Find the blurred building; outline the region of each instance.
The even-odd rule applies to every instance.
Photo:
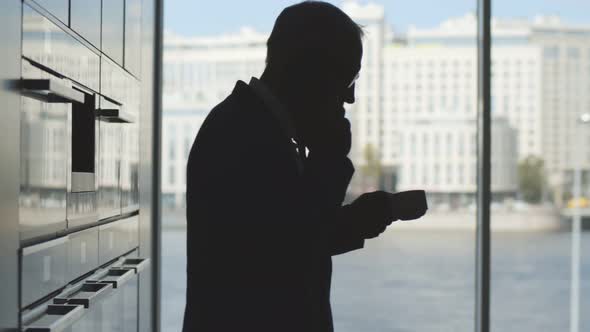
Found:
[[[341,7],[365,29],[364,52],[361,75],[357,83],[357,99],[346,114],[353,124],[354,141],[351,157],[360,170],[366,162],[366,151],[369,146],[374,148],[382,169],[382,178],[390,179],[381,184],[391,189],[397,182],[401,188],[421,187],[431,192],[474,192],[475,152],[468,148],[475,145],[477,102],[477,75],[476,16],[471,14],[447,20],[432,28],[409,27],[403,34],[393,31],[387,23],[383,7],[375,4],[361,5],[354,1],[345,1]],[[516,170],[518,161],[530,156],[541,157],[545,162],[548,177],[558,197],[577,156],[583,159],[584,168],[590,169],[590,134],[576,136],[576,118],[590,107],[590,28],[567,26],[556,17],[538,17],[532,20],[493,19],[492,111],[497,123],[494,127],[494,144],[501,144],[502,148],[494,149],[494,160],[502,160],[493,172],[506,175],[494,178],[494,191],[515,194],[517,190]],[[245,28],[235,34],[207,37],[184,37],[167,33],[165,39],[164,94],[168,96],[174,95],[179,106],[186,99],[206,112],[228,95],[238,79],[245,80],[262,73],[265,64],[267,35]],[[442,154],[432,146],[426,159],[437,156],[448,165],[438,165],[441,181],[435,184],[436,164],[428,165],[426,178],[418,176],[421,166],[416,171],[416,178],[430,180],[412,182],[411,170],[415,162],[406,152],[413,133],[418,138],[423,131],[428,133],[430,142],[443,145],[449,133],[453,137],[451,149]],[[172,185],[169,180],[184,179],[184,160],[180,160],[176,176],[163,176],[164,195],[182,195],[185,187]],[[463,141],[469,158],[463,164],[454,162]],[[195,139],[196,128],[189,138],[177,136],[178,142]],[[362,181],[354,181],[351,189],[363,190]],[[165,123],[174,116],[164,107]],[[460,168],[465,183],[461,186],[457,174]],[[202,113],[193,120],[185,119],[200,124]]]
[[[353,148],[351,152],[351,157],[356,164],[360,164],[364,162],[365,149],[369,144],[379,151],[388,143],[378,127],[385,117],[384,98],[384,64],[386,60],[384,51],[387,41],[392,41],[391,32],[386,24],[384,8],[380,5],[373,4],[361,5],[354,1],[345,1],[341,8],[358,23],[362,26],[365,34],[363,41],[363,57],[361,67],[361,73],[356,84],[356,101],[353,105],[349,105],[347,115],[353,124],[354,136]]]
[[[354,156],[357,164],[363,164],[363,149],[368,144],[377,147],[384,170],[403,178],[404,174],[397,174],[400,169],[408,169],[407,159],[400,152],[404,147],[400,140],[417,120],[427,117],[445,117],[472,120],[476,118],[477,79],[476,16],[472,15],[446,20],[436,27],[427,29],[411,27],[401,36],[386,27],[383,11],[376,5],[362,6],[353,1],[345,4],[343,9],[367,28],[366,45],[367,56],[358,88],[358,102],[353,108],[356,145]],[[557,17],[540,16],[531,20],[521,19],[493,19],[492,80],[492,111],[495,118],[505,118],[516,131],[518,161],[533,155],[544,160],[549,182],[556,194],[556,202],[561,201],[563,187],[567,188],[567,176],[578,161],[586,170],[590,169],[589,133],[578,133],[577,120],[590,106],[590,95],[582,91],[590,91],[590,27],[568,26]],[[383,44],[380,69],[374,70],[373,61],[378,58],[370,53],[376,51],[370,46]],[[435,190],[433,183],[424,187],[430,191]],[[518,182],[514,180],[511,184],[514,191]],[[502,166],[516,169],[516,164]],[[494,159],[506,157],[494,154]],[[497,183],[496,188],[505,187]]]
[[[162,202],[164,207],[181,207],[185,206],[186,189],[186,166],[189,153],[195,137],[202,123],[210,110],[209,106],[181,95],[167,94],[163,101],[163,108],[165,111],[165,116],[163,116],[162,152],[161,178]]]
[[[267,35],[256,32],[248,28],[243,28],[239,33],[210,37],[182,37],[169,32],[165,33],[164,48],[164,84],[163,88],[164,96],[175,95],[173,96],[187,98],[192,102],[200,103],[206,107],[211,108],[225,98],[232,90],[237,80],[248,81],[251,76],[262,74],[265,64]]]
[[[162,181],[162,196],[164,207],[181,207],[185,205],[186,185],[186,165],[189,152],[198,131],[208,112],[231,92],[237,80],[247,80],[252,76],[260,75],[264,68],[267,35],[258,33],[245,27],[237,34],[211,37],[196,37],[186,38],[169,33],[165,34],[163,102]]]
[[[476,177],[477,149],[477,128],[475,120],[467,118],[463,116],[438,114],[433,116],[429,115],[406,122],[404,129],[398,132],[396,138],[399,144],[398,155],[400,162],[396,165],[397,179],[397,190],[402,191],[423,188],[427,188],[431,204],[446,203],[454,207],[469,205],[472,201],[477,187]],[[516,189],[517,177],[517,162],[518,154],[516,142],[516,132],[504,118],[495,118],[492,124],[492,153],[494,157],[492,161],[492,187],[497,199],[504,197],[512,197]]]

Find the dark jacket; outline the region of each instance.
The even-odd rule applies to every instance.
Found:
[[[333,331],[330,304],[331,256],[362,247],[364,241],[347,228],[338,216],[343,211],[342,202],[354,169],[349,159],[325,160],[311,154],[303,163],[303,169],[299,169],[294,145],[282,130],[278,121],[246,83],[239,81],[230,96],[213,109],[204,122],[191,149],[187,169],[187,301],[184,320],[184,331],[226,331],[230,332],[245,331]]]

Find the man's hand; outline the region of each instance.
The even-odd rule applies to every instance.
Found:
[[[392,194],[382,191],[374,191],[376,192],[366,193],[361,195],[353,202],[344,208],[345,217],[349,222],[352,229],[366,239],[377,237],[380,234],[393,222],[399,219],[394,213],[392,206]]]
[[[323,119],[321,118],[317,120],[312,133],[306,138],[304,143],[314,155],[319,155],[323,157],[336,157],[334,158],[346,157],[349,153],[351,149],[351,125],[348,119],[344,118],[344,108],[343,107],[337,112],[339,116]]]

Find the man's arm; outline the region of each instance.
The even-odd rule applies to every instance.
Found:
[[[349,158],[323,158],[312,153],[306,161],[303,177],[305,185],[302,195],[310,197],[309,206],[316,206],[318,210],[325,210],[325,216],[326,220],[318,221],[328,224],[322,247],[328,255],[336,255],[362,248],[364,244],[364,237],[351,226],[353,222],[350,217],[350,206],[341,206],[354,171],[354,167]]]
[[[371,238],[370,234],[384,230],[385,219],[375,220],[366,215],[362,206],[341,206],[353,169],[351,162],[344,156],[335,158],[312,151],[306,163],[304,173],[298,174],[289,146],[290,142],[281,141],[278,135],[259,130],[240,133],[229,131],[233,134],[231,139],[226,135],[215,138],[202,137],[200,158],[192,158],[192,164],[199,166],[190,170],[201,173],[188,184],[193,190],[192,201],[186,202],[200,213],[192,219],[202,225],[200,232],[209,238],[220,261],[233,259],[237,250],[243,251],[240,256],[253,257],[251,264],[286,258],[301,259],[304,252],[316,254],[331,255],[362,247],[364,238]]]

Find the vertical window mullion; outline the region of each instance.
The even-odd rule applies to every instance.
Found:
[[[490,295],[491,263],[490,213],[491,191],[491,78],[490,74],[491,64],[491,0],[478,0],[478,113],[478,119],[477,124],[478,128],[477,143],[478,150],[477,165],[477,219],[476,242],[476,285],[475,332],[490,332]]]

